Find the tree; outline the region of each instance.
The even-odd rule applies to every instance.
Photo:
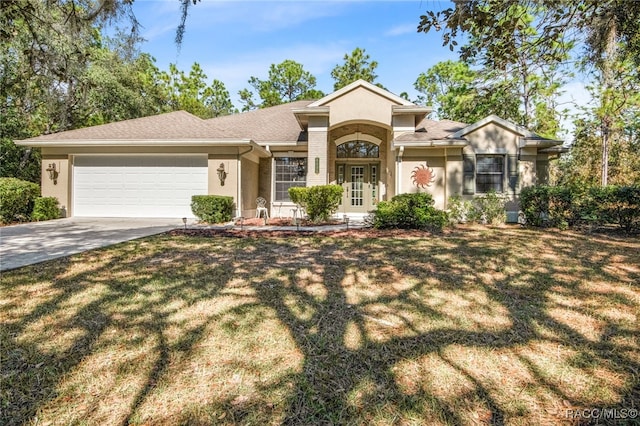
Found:
[[[343,65],[336,65],[331,72],[331,76],[335,81],[334,86],[334,90],[338,90],[343,87],[359,79],[372,83],[374,83],[378,76],[374,73],[378,65],[377,61],[370,61],[370,56],[365,53],[365,49],[355,48],[350,55],[345,53]],[[380,87],[384,87],[379,84],[375,84]]]
[[[229,94],[222,82],[214,79],[211,86],[206,85],[207,76],[197,62],[192,65],[189,75],[178,69],[175,64],[170,64],[168,72],[161,72],[160,77],[167,98],[169,111],[183,110],[202,118],[210,118],[229,114],[235,111],[230,99]]]
[[[36,181],[40,179],[39,150],[15,146],[13,141],[43,134],[153,114],[169,109],[153,58],[138,51],[137,46],[140,40],[134,31],[119,31],[111,40],[101,36],[103,25],[119,22],[125,16],[136,29],[129,1],[105,0],[98,2],[78,0],[72,2],[33,0],[8,0],[0,3],[0,122],[2,175]]]
[[[82,114],[78,102],[80,98],[78,88],[82,74],[87,68],[89,55],[95,44],[97,34],[92,25],[86,20],[73,21],[72,5],[67,2],[24,1],[18,0],[0,2],[0,105],[2,148],[2,176],[17,177],[39,182],[39,151],[15,146],[13,139],[21,139],[60,129],[71,129],[81,118]]]
[[[113,39],[107,39],[92,52],[89,66],[81,78],[82,91],[85,97],[84,101],[86,110],[87,122],[78,125],[94,125],[157,114],[167,110],[166,94],[160,83],[160,70],[156,67],[154,58],[147,54],[138,52],[136,48],[128,45],[128,38],[117,37]]]
[[[443,30],[444,45],[448,45],[452,51],[458,45],[455,39],[460,32],[470,35],[470,43],[460,49],[462,58],[467,60],[482,56],[490,64],[499,69],[520,59],[537,57],[546,64],[555,65],[562,64],[574,46],[585,46],[581,60],[584,67],[593,67],[600,75],[599,80],[604,90],[601,98],[602,156],[601,184],[607,184],[610,135],[616,131],[611,127],[615,121],[615,102],[611,98],[615,84],[614,68],[616,63],[630,62],[636,65],[631,73],[640,78],[640,38],[637,24],[640,20],[640,2],[630,2],[623,0],[586,0],[579,2],[567,0],[469,0],[464,2],[456,2],[454,7],[436,12],[430,11],[422,17],[417,31]],[[524,38],[520,36],[525,28],[535,30],[535,37]]]
[[[424,95],[419,97],[418,102],[425,102],[430,105],[434,106],[437,117],[441,119],[448,119],[468,123],[473,123],[491,114],[495,114],[503,118],[519,123],[521,119],[518,99],[510,82],[492,77],[492,73],[473,70],[468,64],[458,61],[444,61],[435,65],[425,72],[420,74],[414,85],[415,89]]]
[[[52,29],[52,22],[40,19],[34,11],[43,5],[52,11],[52,15],[56,15],[64,25],[65,29],[71,36],[75,35],[75,30],[88,24],[98,26],[126,20],[131,26],[131,34],[137,37],[139,24],[133,12],[132,6],[135,0],[99,0],[95,1],[87,0],[65,1],[19,0],[5,0],[1,2],[3,18],[7,21],[22,20],[31,21],[35,24],[29,29],[36,35],[41,28]],[[177,27],[175,41],[178,48],[180,47],[186,30],[186,21],[191,6],[202,0],[178,0],[180,4],[180,21]],[[0,25],[0,39],[12,38],[11,26]],[[35,44],[31,50],[31,55],[39,55],[38,49]]]
[[[205,105],[212,115],[212,117],[216,117],[233,114],[238,111],[233,105],[228,91],[222,81],[214,79],[211,85],[205,89],[204,96],[204,101]]]
[[[561,183],[571,185],[594,185],[602,181],[601,173],[603,161],[607,161],[607,183],[621,185],[640,184],[640,122],[640,82],[631,75],[632,62],[628,61],[623,64],[619,64],[614,68],[619,75],[613,79],[618,85],[610,91],[598,82],[589,88],[595,101],[595,106],[585,109],[580,117],[575,122],[574,141],[568,156],[560,163],[559,178]],[[603,125],[602,116],[609,113],[613,119],[608,126]],[[609,145],[606,160],[601,156],[605,140]],[[601,133],[608,129],[612,133],[605,139]],[[605,104],[604,96],[610,104]]]
[[[316,79],[312,74],[304,70],[303,65],[291,60],[286,60],[277,65],[273,63],[270,67],[267,80],[261,80],[253,75],[249,80],[249,84],[256,90],[262,101],[257,107],[264,108],[298,100],[309,99],[317,99],[325,95],[323,93],[315,89]],[[253,93],[247,89],[245,89],[239,92],[242,101],[245,105],[242,110],[252,109],[255,105],[253,98]]]
[[[239,91],[238,94],[240,97],[240,102],[242,106],[241,110],[244,112],[254,110],[258,108],[258,106],[255,102],[254,97],[253,99],[253,94],[250,90],[245,88]]]

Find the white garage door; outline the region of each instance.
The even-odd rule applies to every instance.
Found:
[[[191,196],[207,194],[208,182],[207,155],[179,156],[157,156],[131,155],[129,156],[76,156],[74,160],[73,194],[74,200],[73,216],[112,217],[193,217],[190,206]]]

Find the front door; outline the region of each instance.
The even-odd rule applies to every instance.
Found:
[[[365,213],[374,209],[377,202],[378,192],[378,164],[363,164],[337,164],[337,173],[338,183],[342,185],[344,189],[342,203],[340,210],[345,213]]]

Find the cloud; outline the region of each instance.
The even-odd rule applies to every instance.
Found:
[[[391,36],[391,37],[404,35],[407,34],[416,33],[417,24],[413,23],[406,24],[397,25],[391,28],[384,32],[384,36]]]

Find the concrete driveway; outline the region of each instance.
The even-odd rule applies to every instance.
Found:
[[[180,219],[103,218],[78,218],[74,217],[49,221],[9,226],[0,228],[0,271],[4,271],[82,252],[89,250],[168,231],[184,225]]]

